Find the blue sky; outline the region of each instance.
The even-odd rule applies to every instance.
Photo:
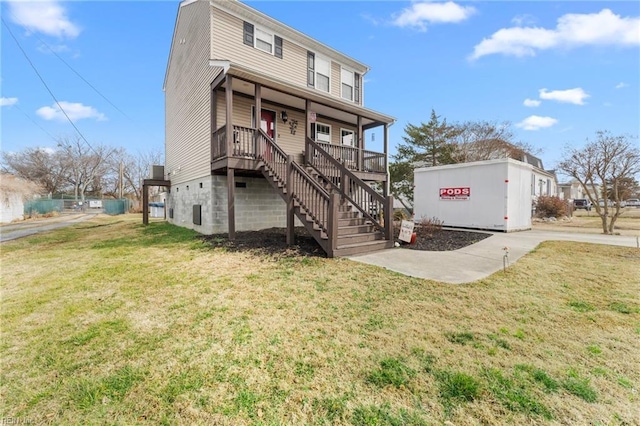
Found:
[[[446,2],[364,1],[331,2],[297,1],[249,1],[249,5],[372,67],[365,77],[365,106],[398,118],[390,133],[391,153],[402,140],[404,125],[428,120],[432,108],[450,122],[482,120],[511,122],[518,139],[539,149],[546,168],[552,168],[561,157],[564,145],[580,146],[598,130],[609,130],[615,134],[640,135],[640,2],[552,1],[521,2],[489,1]],[[178,1],[57,2],[4,1],[0,5],[3,22],[1,34],[1,150],[18,151],[28,147],[55,147],[55,137],[74,134],[74,130],[56,108],[55,103],[13,40],[11,31],[67,113],[89,141],[127,149],[132,152],[164,149],[164,97],[162,85],[178,5]],[[382,151],[382,138],[377,134],[375,141],[367,140],[368,148]],[[52,52],[52,50],[101,93],[94,91]]]

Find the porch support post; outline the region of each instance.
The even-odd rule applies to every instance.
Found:
[[[261,120],[261,85],[257,83],[253,86],[255,86],[255,91],[254,93],[255,99],[254,136],[254,154],[256,157],[259,155],[258,146],[259,136],[259,132]]]
[[[295,244],[294,211],[293,186],[293,168],[292,164],[294,160],[292,155],[288,155],[287,160],[287,176],[286,180],[287,200],[287,207],[286,218],[287,226],[286,241],[287,245],[291,245]]]
[[[233,77],[227,73],[226,78],[226,93],[225,91],[226,99],[226,132],[227,156],[229,157],[233,155],[233,88],[232,90]]]
[[[333,193],[330,194],[327,232],[328,230],[328,247],[329,249],[327,255],[329,258],[333,258],[335,255],[335,251],[337,247],[338,229],[338,214],[340,202],[340,194]]]
[[[149,221],[149,202],[148,185],[147,185],[143,183],[143,223],[144,225],[148,225]]]
[[[212,161],[214,157],[215,148],[214,147],[215,142],[213,136],[217,129],[217,89],[212,84],[210,90],[210,143],[211,147],[210,154],[210,161]]]
[[[236,235],[235,234],[235,174],[233,168],[227,168],[228,209],[228,228],[229,240],[235,240]]]
[[[357,141],[358,149],[357,171],[363,171],[364,155],[364,139],[362,122],[362,118],[359,114],[357,117],[357,127],[358,143]]]
[[[310,138],[311,133],[310,110],[310,106],[311,102],[307,99],[305,101],[305,112],[306,118],[305,123],[306,121],[305,128],[305,153],[304,164],[309,164],[310,162],[311,153],[309,152],[309,148],[307,143],[307,139]]]
[[[384,220],[385,238],[388,241],[393,241],[394,234],[393,227],[393,195],[389,195],[385,197],[384,207]]]
[[[388,130],[389,124],[384,124],[384,154],[385,168],[386,178],[383,190],[383,194],[385,197],[389,195],[390,191],[390,177],[389,170],[388,147]]]

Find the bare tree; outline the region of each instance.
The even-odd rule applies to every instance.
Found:
[[[123,169],[122,174],[122,179],[123,193],[129,195],[138,200],[142,199],[142,192],[143,180],[149,178],[151,165],[164,164],[163,153],[158,149],[145,152],[138,151],[135,155],[122,150],[118,151],[114,156],[114,160],[111,163],[114,171],[118,172],[121,164]],[[120,182],[117,178],[112,183],[116,194]]]
[[[67,167],[60,152],[41,148],[28,148],[23,151],[15,153],[2,152],[2,170],[6,172],[35,183],[45,191],[54,194],[63,191],[67,183]]]
[[[69,182],[74,188],[74,193],[77,200],[78,194],[83,202],[89,186],[96,184],[96,178],[100,178],[108,171],[110,157],[114,154],[115,149],[98,144],[90,145],[78,137],[63,137],[58,139],[58,146],[61,152],[65,157],[65,164],[68,171],[68,178]]]
[[[640,173],[640,150],[637,145],[631,141],[631,137],[626,135],[613,136],[609,131],[598,131],[596,140],[592,141],[587,140],[587,144],[582,148],[567,147],[563,158],[558,167],[560,171],[572,177],[578,181],[602,220],[602,229],[605,234],[613,234],[615,223],[620,214],[622,189],[629,178],[633,179],[636,174]],[[614,202],[613,207],[609,207],[609,198]],[[604,200],[602,207],[598,202],[599,198]]]
[[[460,163],[488,160],[502,158],[511,158],[521,160],[526,153],[533,154],[538,151],[528,144],[514,141],[514,135],[509,122],[475,121],[458,124],[459,133],[454,140],[454,148],[451,155],[453,162]]]

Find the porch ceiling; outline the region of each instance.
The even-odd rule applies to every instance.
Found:
[[[307,98],[311,102],[310,109],[319,115],[357,125],[357,117],[362,116],[362,124],[364,128],[395,123],[395,118],[380,113],[354,104],[345,102],[334,97],[328,96],[314,90],[294,85],[239,65],[227,62],[225,68],[227,74],[237,77],[233,81],[233,90],[254,97],[255,83],[262,84],[262,99],[284,105],[304,111]],[[211,66],[220,66],[221,61],[211,61]]]

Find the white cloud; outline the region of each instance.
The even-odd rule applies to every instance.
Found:
[[[18,102],[18,98],[12,97],[13,98],[0,97],[0,107],[5,106],[10,106],[14,105]]]
[[[8,2],[10,9],[12,21],[32,32],[39,32],[51,36],[73,38],[77,37],[80,33],[80,28],[70,20],[64,7],[56,0],[33,1],[23,0],[13,0]]]
[[[412,4],[411,7],[403,9],[400,13],[393,16],[392,24],[401,27],[406,27],[415,28],[421,31],[426,31],[427,24],[446,23],[457,23],[467,19],[476,12],[476,9],[470,6],[461,6],[451,1],[442,3],[430,2],[417,2]]]
[[[45,45],[44,43],[40,43],[37,47],[38,51],[48,54],[53,52],[54,53],[61,53],[70,51],[70,49],[67,45],[63,44],[51,45]]]
[[[73,121],[90,118],[93,118],[99,121],[105,121],[106,117],[104,114],[99,112],[94,108],[90,106],[86,106],[81,103],[73,103],[64,101],[60,101],[60,105],[69,118]],[[65,121],[66,117],[56,103],[51,106],[46,106],[39,108],[35,113],[45,120],[52,120]]]
[[[623,82],[618,83],[615,87],[615,89],[621,89],[629,86],[629,85]]]
[[[469,58],[473,60],[486,55],[497,54],[511,55],[520,57],[527,56],[535,56],[537,51],[554,48],[571,48],[586,45],[608,45],[631,46],[640,45],[640,17],[624,17],[614,14],[610,9],[604,9],[598,13],[588,14],[565,14],[558,19],[556,28],[550,29],[535,27],[516,27],[500,29],[490,37],[484,39],[474,47],[474,52]]]
[[[541,101],[527,98],[527,99],[524,100],[523,105],[529,107],[538,107],[541,103]]]
[[[572,89],[548,91],[544,88],[539,90],[539,95],[541,99],[548,100],[554,100],[561,103],[569,103],[579,105],[584,105],[584,99],[591,97],[581,88],[576,88]]]
[[[537,20],[536,19],[533,15],[527,14],[521,14],[523,15],[518,15],[514,17],[511,21],[514,25],[518,26],[527,25],[531,25],[535,24]]]
[[[551,117],[546,117],[534,115],[528,117],[521,122],[515,125],[525,130],[534,131],[544,128],[550,127],[556,124],[558,120]]]

